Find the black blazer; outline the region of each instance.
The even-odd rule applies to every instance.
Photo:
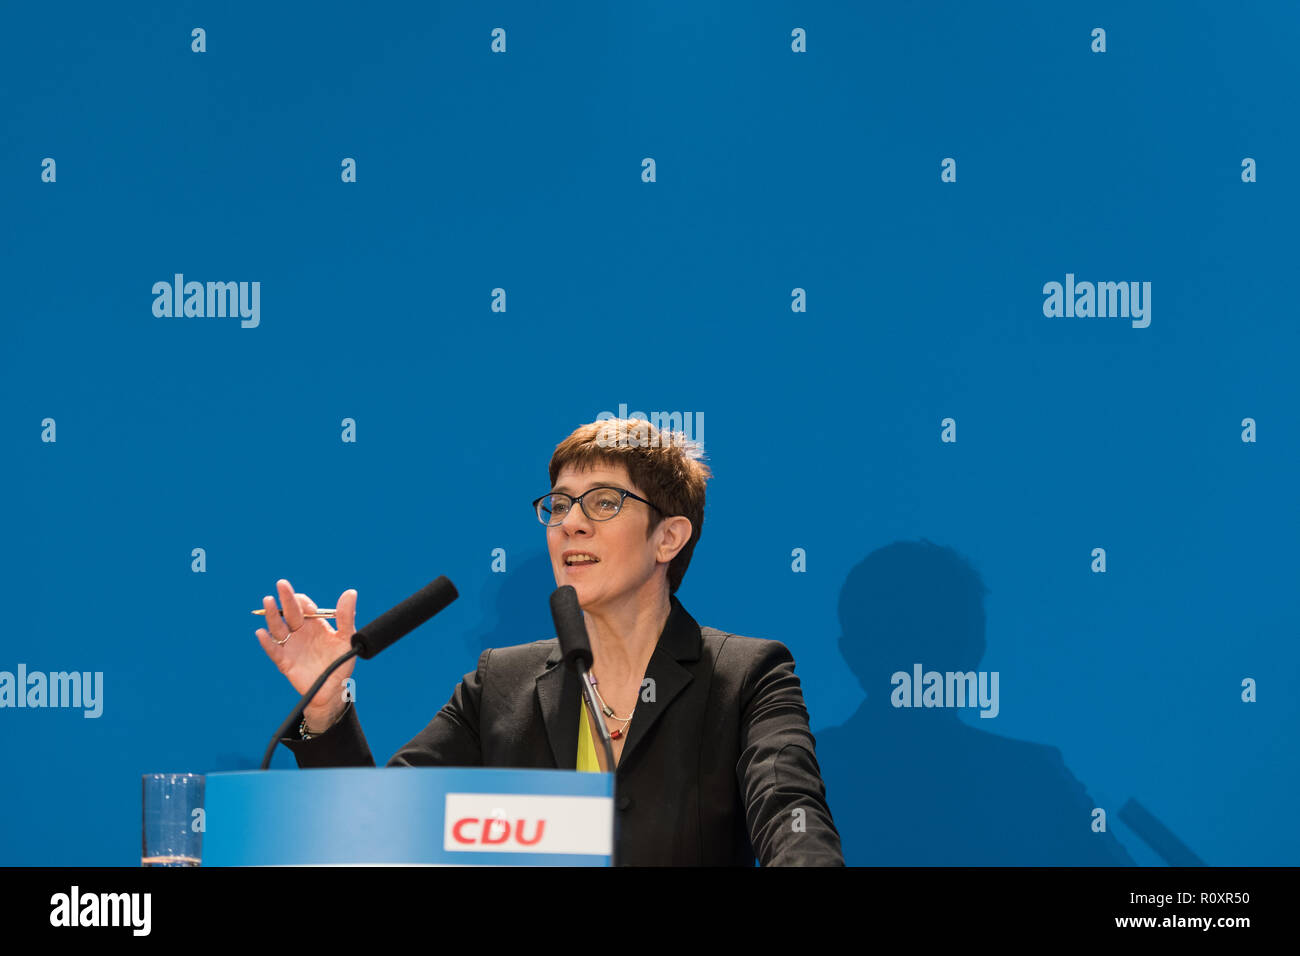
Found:
[[[618,820],[615,862],[627,865],[754,865],[756,855],[761,865],[844,865],[839,835],[832,821],[793,657],[781,642],[738,636],[698,625],[674,596],[671,611],[645,674],[654,681],[654,700],[641,696],[616,770],[615,803]],[[389,766],[480,766],[575,769],[581,700],[578,677],[562,664],[557,641],[553,639],[485,651],[433,720],[389,761]],[[282,738],[301,767],[374,766],[354,705],[326,732],[309,740]]]

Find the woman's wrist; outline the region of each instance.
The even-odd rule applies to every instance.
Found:
[[[305,712],[299,727],[300,734],[305,739],[323,734],[337,724],[347,710],[346,703],[343,708],[332,714],[308,716]]]

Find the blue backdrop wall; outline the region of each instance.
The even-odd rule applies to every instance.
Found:
[[[168,4],[129,12],[96,4],[6,4],[0,29],[0,240],[3,244],[4,610],[0,671],[102,673],[99,709],[0,706],[0,864],[132,864],[138,860],[140,773],[249,768],[296,696],[256,643],[253,610],[281,576],[325,607],[354,586],[365,621],[443,573],[463,595],[437,620],[357,671],[357,695],[374,753],[385,758],[425,725],[484,647],[551,637],[544,531],[529,511],[556,442],[603,411],[689,412],[714,470],[703,536],[679,596],[700,623],[785,642],[794,652],[848,862],[1080,862],[1296,864],[1300,832],[1289,798],[1297,783],[1297,326],[1294,313],[1297,8],[1292,3],[720,4]],[[913,667],[998,674],[997,708],[894,708],[892,674]],[[210,318],[167,309],[176,278],[245,284],[244,312]]]

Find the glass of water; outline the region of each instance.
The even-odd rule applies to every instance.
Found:
[[[142,866],[200,866],[203,829],[204,775],[190,773],[146,774],[142,776]]]

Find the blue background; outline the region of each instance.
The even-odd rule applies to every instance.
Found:
[[[484,647],[550,637],[544,531],[529,511],[556,442],[605,409],[703,412],[711,481],[704,534],[678,597],[700,623],[785,642],[794,653],[819,742],[858,712],[865,691],[840,654],[838,604],[851,568],[891,542],[927,539],[963,554],[987,585],[985,669],[1001,673],[1001,714],[946,713],[978,732],[1055,748],[1089,798],[1058,825],[1090,838],[1088,807],[1106,808],[1112,838],[1140,865],[1166,861],[1118,817],[1133,798],[1209,865],[1297,863],[1296,762],[1297,325],[1293,305],[1298,14],[1294,4],[687,4],[173,4],[129,13],[95,4],[5,4],[0,32],[0,239],[4,265],[1,444],[7,511],[0,669],[103,671],[104,716],[88,721],[79,710],[0,710],[0,864],[133,864],[138,858],[140,773],[247,769],[297,697],[257,645],[251,611],[283,576],[324,607],[355,586],[365,621],[445,573],[462,598],[424,629],[358,669],[358,702],[375,756],[385,758],[425,725]],[[1030,838],[1009,832],[995,788],[1021,793],[1036,769],[997,771],[981,837],[944,844],[924,814],[957,813],[970,778],[944,767],[915,726],[901,723],[886,756],[875,739],[843,734],[826,787],[849,862],[874,862],[872,833],[907,831],[922,863],[967,850],[981,862],[1025,862]],[[261,281],[261,321],[154,317],[151,286],[179,272],[196,281]],[[1152,282],[1152,321],[1044,318],[1042,285],[1076,278]],[[931,808],[903,821],[882,811],[880,785],[926,790]],[[912,578],[919,611],[949,600],[944,581]],[[357,159],[358,182],[340,182],[342,157]],[[190,52],[192,27],[207,29],[207,53]],[[957,159],[957,183],[940,182],[942,158]],[[1242,418],[1258,421],[1258,443],[1240,441]],[[342,419],[356,419],[358,443],[339,441]],[[489,51],[494,27],[507,30],[507,54]],[[57,160],[57,183],[40,182],[42,158]],[[1243,678],[1258,681],[1258,703],[1240,701]],[[1245,156],[1258,161],[1258,183],[1240,181]],[[939,441],[943,418],[957,420],[957,443]],[[791,572],[791,549],[806,548],[807,573]],[[807,289],[807,313],[790,311],[793,288]],[[790,51],[793,28],[806,29],[808,53]],[[1107,549],[1107,573],[1090,571],[1094,547]],[[43,418],[57,420],[57,443],[40,441]],[[1107,53],[1089,50],[1096,26],[1107,29]],[[489,570],[496,547],[507,549],[507,574]],[[657,183],[640,181],[645,156],[657,160]],[[507,289],[508,312],[489,309],[495,287]],[[207,573],[190,571],[194,547],[206,549]],[[867,678],[886,696],[890,667]]]

